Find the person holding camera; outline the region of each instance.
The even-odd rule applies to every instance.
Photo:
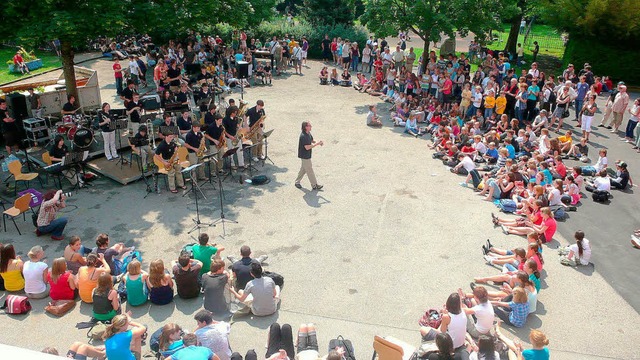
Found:
[[[38,213],[36,233],[39,236],[50,233],[52,241],[53,240],[59,241],[64,239],[63,233],[68,221],[66,217],[61,217],[56,219],[57,211],[67,206],[65,202],[67,195],[63,194],[62,190],[50,190],[43,197],[43,202]]]

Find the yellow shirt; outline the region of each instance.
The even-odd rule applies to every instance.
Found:
[[[572,137],[570,136],[562,135],[564,136],[559,136],[558,139],[561,143],[567,143],[567,141],[570,145],[572,142]]]
[[[496,103],[496,101],[495,97],[491,96],[486,96],[485,99],[484,106],[486,109],[490,109],[495,107]]]
[[[0,274],[4,281],[4,286],[7,291],[20,291],[24,289],[25,285],[25,281],[23,277],[20,268],[15,270],[11,270]]]
[[[495,101],[496,109],[496,113],[499,115],[503,114],[506,108],[507,101],[506,97],[502,96],[500,97],[498,97]]]

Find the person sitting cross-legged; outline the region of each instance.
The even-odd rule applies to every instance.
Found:
[[[247,283],[253,279],[250,273],[252,263],[256,263],[263,264],[269,256],[267,255],[262,255],[252,259],[252,252],[250,246],[244,245],[240,248],[241,260],[231,255],[227,256],[227,260],[231,262],[232,266],[231,267],[235,281],[235,287],[238,289],[244,289]]]
[[[277,311],[277,306],[280,300],[280,289],[270,277],[263,276],[263,270],[261,265],[257,263],[251,263],[251,275],[254,279],[248,282],[245,288],[239,292],[233,287],[229,288],[237,300],[244,303],[245,307],[239,310],[236,314],[245,314],[250,312],[257,316],[267,316],[273,314]]]
[[[177,261],[172,261],[172,272],[174,276],[178,295],[180,298],[187,299],[198,297],[200,294],[200,287],[199,276],[203,263],[196,259],[191,259],[189,254],[186,252],[181,252]]]

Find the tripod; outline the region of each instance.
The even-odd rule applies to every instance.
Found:
[[[148,145],[146,140],[138,140],[134,137],[129,137],[129,141],[132,146],[139,148],[140,154],[137,161],[141,174],[141,176],[146,186],[146,193],[143,199],[146,199],[149,194],[153,192],[152,185],[147,178],[144,171],[144,166],[147,164],[142,164],[142,157],[143,147]],[[133,149],[130,151],[134,151]]]
[[[195,164],[188,167],[180,171],[184,174],[182,175],[189,173],[190,179],[191,179],[192,187],[191,185],[192,190],[197,189],[205,200],[207,199],[197,182],[197,176],[194,176],[195,174],[196,169],[205,164],[203,163],[198,163],[200,164]],[[185,192],[182,196],[186,196],[189,192]]]
[[[271,129],[263,134],[264,144],[264,159],[262,160],[263,164],[263,168],[267,160],[271,162],[273,166],[274,165],[276,165],[268,155],[268,139],[272,134],[274,130],[275,129]]]
[[[219,188],[218,186],[219,193],[220,213],[220,217],[215,220],[212,224],[212,226],[222,223],[223,233],[220,237],[224,239],[226,232],[225,223],[229,222],[230,223],[238,224],[238,222],[234,220],[226,218],[224,212],[224,204],[223,200],[225,200],[224,195],[223,185],[221,176],[217,176],[218,182]],[[225,153],[224,158],[228,157],[229,152],[232,156],[235,151],[232,152],[232,150],[236,150],[235,148],[230,150]]]
[[[194,226],[187,233],[190,234],[197,230],[199,232],[200,228],[209,227],[215,226],[216,222],[212,223],[205,223],[201,222],[199,214],[199,210],[198,195],[195,189],[197,189],[202,193],[195,183],[192,178],[193,185],[191,189],[195,198],[196,212],[196,218],[192,219]],[[187,173],[204,164],[197,164],[186,168],[182,170],[182,174]],[[204,193],[203,196],[204,198]]]
[[[122,170],[123,164],[128,163],[126,164],[130,163],[124,157],[119,154],[119,152],[122,147],[122,140],[120,134],[120,132],[122,128],[126,128],[128,124],[128,120],[115,120],[116,136],[118,140],[118,146],[116,152],[116,153],[119,157],[119,159],[116,165],[119,163],[120,165],[120,170]]]

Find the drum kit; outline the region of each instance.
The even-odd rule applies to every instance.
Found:
[[[84,150],[89,148],[95,139],[94,133],[91,127],[91,116],[87,116],[78,114],[72,115],[64,115],[61,122],[55,123],[55,135],[59,135],[67,138],[72,144],[76,148]]]

